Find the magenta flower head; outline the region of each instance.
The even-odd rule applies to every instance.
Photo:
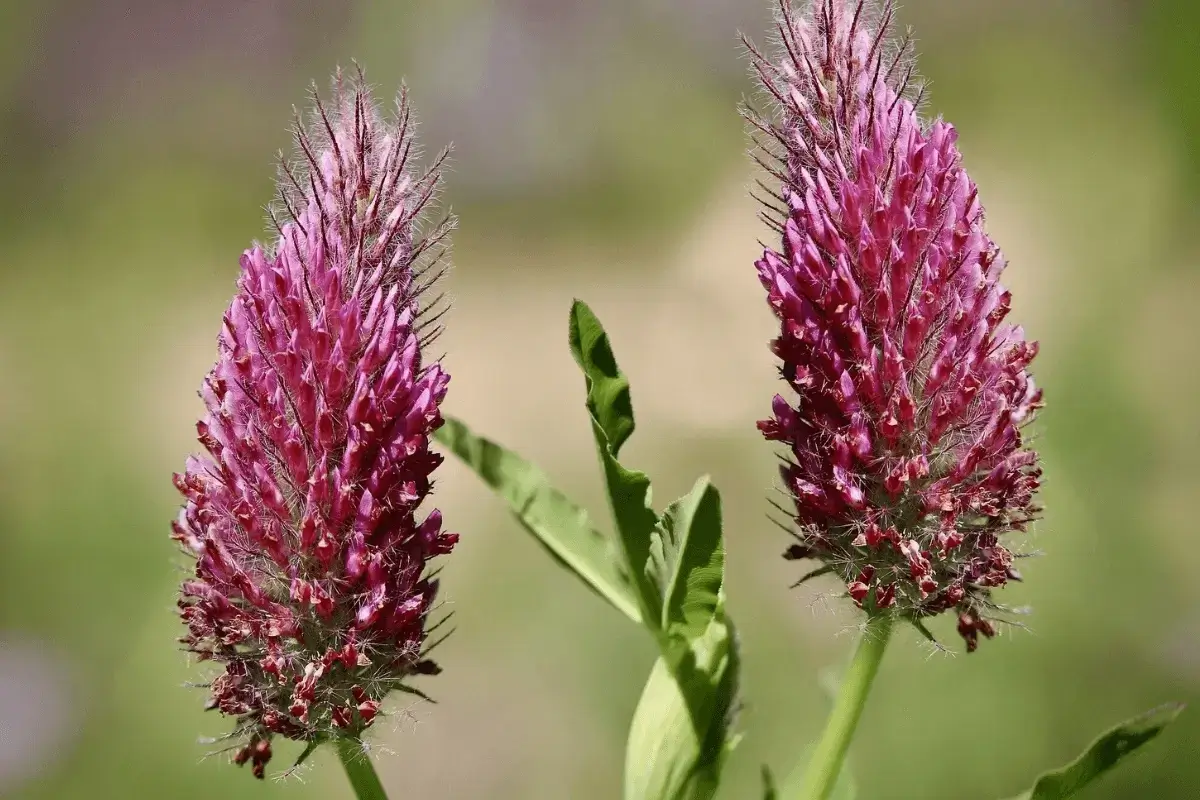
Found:
[[[914,620],[954,609],[969,652],[1004,618],[990,591],[1018,577],[1003,535],[1024,530],[1039,512],[1033,500],[1041,477],[1036,454],[1023,445],[1022,430],[1043,403],[1027,369],[1038,348],[1005,322],[1011,295],[997,282],[1006,261],[986,233],[977,189],[963,168],[955,128],[939,119],[929,123],[918,114],[921,94],[913,75],[909,42],[889,40],[894,4],[847,0],[818,0],[798,10],[784,0],[777,18],[781,57],[775,62],[750,49],[774,114],[747,114],[762,135],[763,162],[780,183],[767,215],[781,238],[779,249],[766,249],[756,266],[781,329],[772,346],[795,399],[774,398],[772,418],[758,424],[765,437],[789,448],[781,476],[793,502],[797,542],[785,556],[816,559],[843,580],[857,605]]]
[[[450,217],[422,232],[419,218],[439,186],[438,164],[418,178],[412,172],[414,150],[409,109],[402,91],[392,121],[381,116],[360,73],[352,80],[338,73],[329,103],[317,98],[311,121],[296,125],[297,162],[282,161],[273,243],[245,251],[236,294],[226,312],[218,341],[218,360],[200,390],[208,413],[196,426],[205,455],[191,457],[174,482],[187,501],[173,526],[174,537],[195,560],[194,576],[183,582],[178,605],[188,633],[180,640],[201,659],[219,662],[225,671],[212,681],[208,707],[238,718],[231,738],[237,764],[249,761],[260,778],[275,734],[314,745],[341,736],[357,737],[380,712],[382,698],[414,675],[439,671],[426,656],[437,584],[427,573],[428,560],[451,551],[459,535],[443,531],[440,511],[417,516],[441,457],[429,449],[449,377],[438,361],[425,357],[440,312],[422,296],[440,273],[441,244],[454,223]]]

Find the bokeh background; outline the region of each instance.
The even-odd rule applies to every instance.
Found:
[[[632,387],[640,424],[626,460],[652,473],[661,505],[709,470],[725,494],[732,608],[744,637],[745,739],[730,764],[721,798],[755,798],[760,763],[785,774],[818,731],[826,708],[815,675],[846,657],[855,620],[825,585],[789,592],[800,566],[779,559],[787,539],[764,518],[776,462],[754,428],[777,386],[767,342],[773,328],[752,268],[759,236],[737,101],[750,89],[735,30],[763,37],[770,0],[267,0],[3,2],[0,24],[0,796],[31,799],[349,797],[342,774],[323,758],[295,779],[262,785],[205,752],[196,737],[226,730],[183,683],[198,677],[175,646],[174,592],[182,564],[167,536],[177,500],[169,478],[194,446],[195,391],[210,362],[242,248],[261,234],[275,155],[308,82],[357,57],[386,95],[407,75],[429,149],[455,141],[447,194],[460,216],[446,352],[454,379],[446,409],[534,459],[605,520],[579,378],[565,345],[568,301],[586,297],[607,324]],[[1196,700],[1200,686],[1200,585],[1195,509],[1200,481],[1200,271],[1200,4],[1185,0],[907,0],[901,20],[916,27],[932,110],[953,121],[989,212],[990,231],[1009,256],[1016,315],[1044,346],[1036,366],[1050,403],[1039,425],[1048,511],[1031,544],[1045,551],[1006,598],[1035,607],[1030,626],[967,657],[934,653],[909,631],[891,649],[853,752],[863,798],[1006,798],[1078,751],[1104,726],[1168,699]],[[374,740],[383,777],[397,798],[618,798],[625,731],[654,655],[652,643],[552,564],[459,464],[446,463],[436,500],[463,539],[444,573],[459,629],[440,652],[445,674],[426,683],[439,705],[396,706]],[[1200,798],[1200,704],[1159,742],[1088,793],[1088,798]]]

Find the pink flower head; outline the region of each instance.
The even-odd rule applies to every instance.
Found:
[[[782,55],[775,63],[751,48],[755,66],[775,113],[747,116],[763,135],[764,164],[780,183],[767,215],[780,237],[779,249],[767,249],[755,264],[781,328],[772,346],[796,399],[774,398],[773,417],[758,424],[763,435],[790,450],[781,474],[793,501],[798,543],[787,552],[790,558],[815,558],[842,577],[855,603],[916,620],[954,608],[968,651],[994,633],[992,589],[1018,577],[1001,536],[1024,529],[1039,511],[1033,501],[1041,477],[1036,454],[1023,446],[1022,430],[1043,402],[1027,370],[1038,349],[1019,328],[1004,324],[1011,298],[998,281],[1006,261],[986,233],[977,190],[964,169],[952,125],[922,119],[907,39],[898,45],[888,38],[894,4],[849,0],[818,0],[799,10],[783,0],[777,21]]]
[[[414,150],[409,110],[402,91],[393,121],[380,116],[361,74],[349,81],[338,72],[331,103],[317,102],[310,123],[296,125],[297,163],[282,162],[273,244],[244,252],[238,286],[218,338],[218,359],[200,391],[208,413],[196,426],[206,454],[192,457],[174,483],[187,500],[173,527],[174,537],[195,560],[194,576],[184,581],[178,606],[189,633],[180,640],[200,659],[218,661],[225,669],[212,683],[208,707],[236,717],[237,763],[251,762],[261,778],[274,734],[315,744],[338,735],[357,736],[373,722],[385,695],[413,675],[438,671],[424,655],[438,583],[427,575],[428,560],[451,551],[459,535],[443,531],[440,511],[416,517],[441,458],[429,448],[449,378],[439,362],[425,357],[439,313],[420,297],[438,275],[440,246],[453,224],[449,217],[420,237],[419,217],[439,185],[438,164],[418,178],[411,173]]]

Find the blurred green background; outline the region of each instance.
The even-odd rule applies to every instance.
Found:
[[[457,299],[443,343],[454,378],[446,409],[534,459],[604,519],[581,389],[564,337],[569,298],[580,295],[604,318],[632,384],[640,425],[626,460],[653,474],[660,506],[709,470],[725,495],[732,608],[744,638],[747,736],[729,766],[723,798],[753,798],[761,762],[785,774],[823,722],[817,671],[846,657],[855,620],[827,585],[789,592],[799,568],[778,558],[787,541],[764,517],[776,462],[754,428],[777,386],[767,343],[773,327],[752,267],[760,236],[736,103],[750,88],[734,31],[764,32],[768,0],[361,0],[0,2],[0,795],[13,798],[348,798],[343,776],[324,758],[297,780],[261,785],[196,744],[228,724],[201,711],[202,693],[180,685],[199,676],[175,648],[174,592],[182,565],[167,537],[177,500],[169,478],[194,446],[195,391],[209,365],[242,248],[261,233],[275,154],[308,82],[357,57],[386,95],[407,75],[429,150],[456,142],[447,194],[462,219],[449,288]],[[1167,699],[1196,700],[1200,683],[1200,588],[1194,514],[1200,471],[1197,346],[1200,341],[1200,5],[1190,0],[907,0],[901,19],[916,28],[933,111],[953,121],[1009,266],[1017,316],[1044,346],[1036,367],[1050,403],[1039,425],[1048,512],[1029,543],[1044,552],[1006,599],[1034,606],[1030,629],[987,644],[974,656],[934,654],[910,631],[890,651],[852,755],[864,798],[1007,798],[1080,749],[1105,726]],[[443,582],[460,627],[441,652],[445,674],[424,684],[441,703],[395,710],[374,739],[383,776],[396,798],[617,798],[626,727],[654,656],[652,642],[553,566],[458,463],[446,463],[436,501],[463,538]],[[1161,740],[1086,795],[1092,798],[1200,798],[1199,705]]]

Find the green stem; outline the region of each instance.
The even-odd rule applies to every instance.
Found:
[[[805,800],[827,800],[836,783],[873,681],[878,670],[890,636],[894,620],[891,615],[884,614],[870,617],[852,661],[843,678],[836,701],[807,769],[799,797]]]
[[[358,800],[387,800],[387,795],[361,741],[354,738],[340,737],[336,739],[337,751]]]

